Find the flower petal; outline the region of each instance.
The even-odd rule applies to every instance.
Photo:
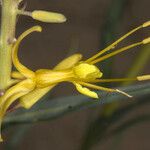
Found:
[[[72,67],[78,63],[82,58],[82,55],[80,54],[75,54],[73,55],[72,55],[68,57],[63,60],[58,64],[56,66],[54,69],[55,70],[61,70],[68,69]]]
[[[45,88],[37,88],[29,93],[23,96],[19,99],[19,105],[25,108],[25,109],[29,109],[39,100],[47,93],[53,88],[57,85],[56,84]]]
[[[5,101],[8,101],[6,100],[15,94],[22,92],[29,92],[33,90],[35,86],[35,84],[32,80],[28,79],[27,79],[23,81],[18,83],[19,84],[17,84],[13,86],[9,89],[7,90],[5,94],[1,97],[0,98],[0,106],[2,106]]]
[[[11,77],[17,79],[25,79],[25,77],[20,73],[16,71],[14,71],[11,73]]]
[[[9,98],[1,105],[0,110],[0,142],[4,141],[3,140],[1,136],[1,125],[5,114],[10,105],[20,97],[23,95],[24,95],[28,92],[21,92],[19,93],[18,93],[14,95]]]
[[[81,62],[80,64],[75,66],[76,67],[73,67],[74,74],[79,78],[84,79],[93,79],[93,80],[97,78],[101,78],[103,74],[102,73],[95,65],[92,65],[87,63]]]
[[[17,55],[19,46],[21,41],[29,34],[35,31],[40,32],[41,32],[42,28],[39,26],[35,26],[31,28],[26,31],[20,35],[13,47],[12,56],[12,58],[14,65],[19,72],[23,75],[28,78],[30,78],[34,77],[34,72],[29,69],[20,63],[20,62]]]
[[[92,91],[87,88],[83,87],[79,84],[78,83],[74,83],[74,85],[75,85],[77,90],[82,94],[86,95],[93,98],[98,98],[98,97],[97,93]]]
[[[54,84],[54,85],[44,88],[37,88],[24,96],[23,95],[20,99],[20,105],[25,108],[28,109],[30,108],[39,100],[47,93],[58,84]],[[59,71],[60,70],[68,69],[72,67],[81,60],[82,56],[81,54],[73,54],[75,55],[70,55],[72,56],[68,57],[60,62],[54,69],[55,70]]]

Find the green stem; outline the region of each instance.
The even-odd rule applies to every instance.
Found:
[[[0,42],[0,90],[4,90],[9,87],[9,83],[11,79],[11,68],[12,64],[11,57],[11,52],[14,40],[15,40],[15,36],[16,20],[18,8],[18,5],[19,1],[17,0],[3,0],[2,5],[2,10],[1,25]]]

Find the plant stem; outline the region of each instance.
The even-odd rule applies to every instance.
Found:
[[[11,52],[14,40],[15,40],[15,36],[16,20],[18,8],[18,5],[19,1],[17,0],[3,0],[2,5],[2,10],[1,25],[0,42],[0,90],[4,90],[9,87],[9,83],[11,79],[11,68],[12,64],[11,57]]]

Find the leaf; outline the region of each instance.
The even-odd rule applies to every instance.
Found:
[[[100,94],[101,96],[99,100],[95,100],[85,97],[87,96],[79,95],[75,96],[71,96],[60,98],[55,99],[47,101],[43,101],[38,103],[32,108],[30,110],[26,110],[22,109],[15,112],[11,113],[5,117],[4,121],[4,125],[7,126],[13,124],[29,123],[47,120],[51,120],[62,116],[65,114],[75,111],[80,110],[85,108],[94,107],[98,105],[100,105],[113,102],[116,101],[123,100],[127,100],[130,102],[134,100],[135,100],[135,98],[139,97],[150,94],[150,83],[147,83],[143,84],[136,84],[138,85],[131,86],[124,88],[118,88],[132,95],[134,98],[128,98],[118,93],[112,93],[102,92],[98,92],[99,96]]]

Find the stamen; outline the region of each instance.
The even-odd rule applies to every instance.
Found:
[[[132,96],[124,92],[117,89],[112,89],[99,86],[92,84],[83,82],[79,82],[80,85],[81,83],[81,85],[95,89],[109,92],[117,92],[122,94],[126,96],[131,98]]]
[[[146,21],[148,22],[143,23],[143,25],[141,26],[146,27],[150,26],[150,21]]]
[[[145,75],[141,76],[138,76],[137,79],[139,81],[150,80],[150,75]]]
[[[150,37],[147,38],[143,40],[143,44],[147,44],[150,43]]]
[[[85,61],[85,62],[89,63],[95,59],[108,51],[112,49],[119,43],[126,38],[137,31],[138,30],[142,28],[144,28],[150,26],[150,21],[148,21],[146,22],[140,26],[132,30],[123,36],[113,43],[104,49],[102,50],[98,53]]]
[[[108,58],[118,54],[122,52],[132,48],[143,44],[143,40],[142,42],[138,42],[125,47],[119,49],[115,51],[105,55],[101,57],[90,62],[90,64],[95,64],[104,60]]]
[[[111,82],[116,82],[129,81],[136,81],[138,79],[136,78],[118,78],[116,79],[97,79],[90,82],[94,83],[98,83],[98,82],[102,83]]]
[[[80,80],[78,83],[84,86],[95,89],[109,92],[117,92],[115,91],[117,90],[108,88],[100,86],[99,86],[92,84],[84,82],[80,82]]]
[[[132,96],[128,94],[127,93],[122,91],[118,89],[116,89],[116,92],[120,93],[130,98],[132,98]]]

